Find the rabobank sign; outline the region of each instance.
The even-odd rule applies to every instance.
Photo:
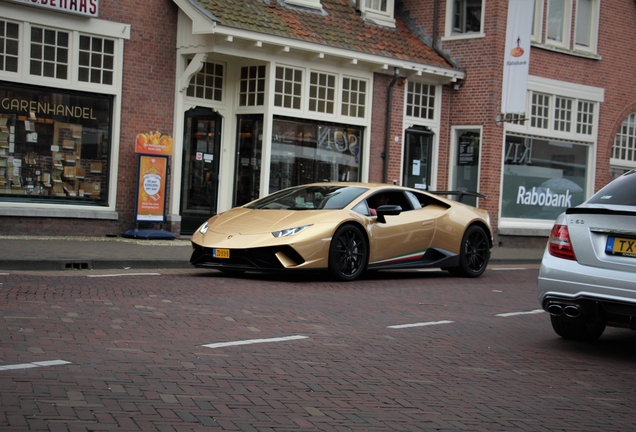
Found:
[[[518,189],[516,204],[528,206],[535,206],[537,205],[547,207],[563,207],[567,208],[572,206],[571,200],[572,196],[569,190],[567,190],[563,193],[555,193],[550,190],[550,188],[534,187],[530,190],[528,190],[523,186],[519,186]]]

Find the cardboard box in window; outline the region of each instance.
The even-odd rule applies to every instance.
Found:
[[[64,166],[63,176],[65,179],[70,180],[74,180],[75,178],[75,172],[76,168],[71,166],[66,166],[65,168]]]
[[[90,172],[93,173],[101,173],[102,171],[102,163],[96,162],[92,162],[90,165]]]
[[[64,190],[64,187],[62,183],[55,183],[51,191],[51,195],[56,196],[66,196],[66,194]]]
[[[75,141],[73,140],[68,139],[64,139],[62,145],[63,149],[70,150],[75,150]]]
[[[75,170],[75,177],[78,179],[82,179],[85,177],[86,169],[81,167],[76,167]]]
[[[83,182],[79,184],[79,189],[83,190],[84,196],[90,197],[92,198],[96,198],[100,197],[101,187],[99,182]]]
[[[65,162],[68,164],[75,164],[76,160],[76,155],[65,155]]]

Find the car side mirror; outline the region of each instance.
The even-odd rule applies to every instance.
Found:
[[[386,223],[385,216],[395,216],[399,215],[402,211],[402,207],[398,205],[383,205],[376,208],[377,218],[377,222],[382,223]]]

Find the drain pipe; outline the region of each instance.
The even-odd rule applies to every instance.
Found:
[[[383,183],[388,183],[389,150],[390,146],[390,141],[391,133],[390,128],[391,124],[392,104],[392,100],[393,88],[399,77],[399,68],[395,67],[394,70],[394,74],[393,78],[388,87],[387,92],[387,104],[385,132],[385,143],[384,152],[382,153],[382,157],[384,160]]]

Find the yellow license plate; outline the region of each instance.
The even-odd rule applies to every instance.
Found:
[[[606,246],[606,253],[617,255],[621,255],[630,256],[636,257],[636,239],[632,239],[616,237],[609,237]]]
[[[213,250],[213,257],[216,258],[229,259],[230,257],[230,250],[228,249],[220,249],[216,248],[214,249]]]

